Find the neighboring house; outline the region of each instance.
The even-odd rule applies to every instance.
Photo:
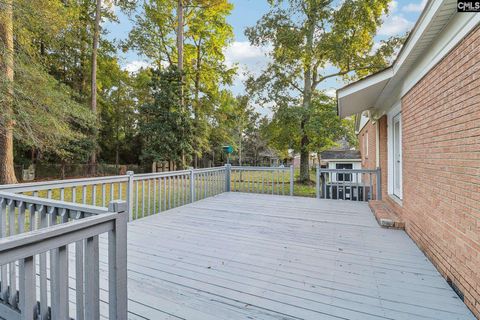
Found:
[[[480,27],[480,13],[457,13],[457,1],[429,0],[424,10],[395,61],[391,67],[344,87],[338,91],[338,113],[342,117],[357,115],[357,127],[363,168],[381,167],[382,172],[382,200],[385,207],[398,215],[405,223],[405,230],[434,264],[476,316],[480,318]]]
[[[360,197],[367,196],[370,189],[362,184],[362,175],[360,174],[330,172],[322,176],[322,187],[326,197],[336,199],[357,199]],[[328,169],[362,169],[360,151],[354,150],[328,150],[320,153],[320,167]]]

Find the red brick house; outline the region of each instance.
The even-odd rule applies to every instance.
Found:
[[[382,171],[382,205],[399,216],[405,224],[405,230],[434,264],[476,316],[480,319],[480,26],[480,13],[457,13],[457,0],[430,0],[392,66],[382,71],[340,89],[337,93],[339,115],[343,117],[357,115],[357,129],[364,168],[380,167]]]

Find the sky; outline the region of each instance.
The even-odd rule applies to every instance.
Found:
[[[234,6],[232,13],[228,18],[228,22],[233,26],[235,40],[232,43],[225,51],[226,63],[229,65],[237,65],[239,71],[231,88],[234,94],[244,94],[243,80],[245,79],[244,73],[249,72],[255,74],[259,74],[262,69],[268,62],[268,49],[264,48],[259,48],[251,46],[244,33],[245,28],[254,25],[259,18],[268,11],[268,5],[266,0],[230,0]],[[425,0],[395,0],[390,3],[390,13],[382,18],[384,22],[382,26],[378,31],[376,42],[395,35],[400,35],[410,30],[414,25],[427,1]],[[107,23],[103,26],[108,30],[108,37],[112,40],[121,40],[126,38],[132,26],[132,22],[124,15],[120,12],[116,12],[119,17],[119,23]],[[121,67],[133,73],[141,67],[148,66],[147,58],[138,55],[136,52],[130,51],[122,55]],[[334,96],[335,90],[344,85],[341,80],[333,78],[323,84],[319,89],[324,90],[330,95]]]

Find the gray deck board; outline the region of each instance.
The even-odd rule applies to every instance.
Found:
[[[268,320],[293,319],[475,319],[470,312],[415,244],[403,231],[383,229],[378,226],[366,203],[281,196],[237,193],[226,193],[133,222],[128,225],[128,253],[129,319],[263,319]],[[101,252],[101,287],[106,289],[107,256],[104,251],[107,239],[103,236],[100,240]],[[107,302],[107,292],[102,289],[101,300]],[[106,303],[102,303],[101,312],[107,312]],[[75,285],[74,279],[70,279],[71,287]]]

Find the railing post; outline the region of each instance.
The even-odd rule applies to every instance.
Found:
[[[127,202],[127,209],[128,221],[131,221],[133,218],[133,205],[134,201],[133,200],[134,194],[133,190],[134,186],[134,180],[133,182],[134,172],[132,171],[127,171],[126,173],[128,177],[127,186],[127,194],[126,198]]]
[[[231,164],[226,164],[225,167],[225,190],[226,192],[230,192],[231,190]]]
[[[127,305],[128,301],[127,288],[127,214],[127,206],[125,201],[111,201],[108,207],[109,212],[114,212],[118,213],[113,230],[109,232],[108,239],[108,265],[109,271],[108,275],[109,283],[109,319],[127,320]]]
[[[318,164],[316,167],[316,198],[319,199],[320,199],[320,167]]]
[[[379,166],[376,170],[376,194],[377,192],[376,200],[382,200],[381,180],[381,169]]]
[[[192,204],[195,200],[195,177],[194,170],[192,167],[190,170],[190,201]]]
[[[294,166],[292,165],[290,165],[290,196],[293,196],[294,194]]]

